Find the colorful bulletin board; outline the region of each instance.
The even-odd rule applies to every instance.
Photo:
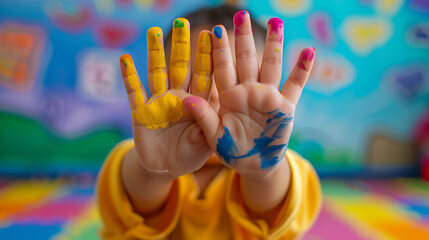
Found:
[[[96,172],[111,148],[122,139],[131,137],[130,113],[117,59],[126,52],[133,56],[139,72],[146,73],[146,30],[155,24],[168,32],[173,19],[205,7],[215,7],[227,3],[248,11],[263,27],[272,16],[281,17],[285,23],[285,80],[300,47],[316,47],[317,56],[316,65],[297,109],[293,137],[288,145],[313,163],[321,175],[335,175],[352,176],[356,174],[417,175],[418,151],[413,141],[416,123],[429,108],[429,2],[424,0],[354,0],[350,1],[330,0],[272,0],[268,1],[246,0],[229,1],[213,0],[79,0],[75,1],[59,0],[15,0],[0,2],[0,172],[15,175],[32,173],[63,174],[79,171]]]

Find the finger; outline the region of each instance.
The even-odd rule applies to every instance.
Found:
[[[171,52],[169,73],[170,89],[176,89],[181,88],[187,91],[189,87],[190,78],[191,74],[190,67],[190,25],[187,19],[183,18],[176,18],[173,23],[172,44]]]
[[[202,31],[199,36],[196,55],[191,83],[191,93],[206,99],[209,97],[212,83],[213,70],[212,57],[212,52],[211,33],[208,31]]]
[[[252,30],[251,25],[250,16],[247,11],[238,11],[234,16],[235,40],[235,45],[236,65],[239,82],[257,82],[258,76],[258,70],[259,70],[256,51]]]
[[[142,106],[148,98],[147,94],[143,86],[137,73],[132,59],[130,55],[126,54],[120,57],[120,61],[121,71],[123,79],[124,84],[127,92],[130,107],[134,115],[135,109],[136,111],[137,106]]]
[[[225,29],[223,25],[218,25],[213,28],[212,33],[213,55],[213,60],[214,76],[217,88],[220,93],[220,97],[222,97],[223,91],[237,84],[235,68],[233,64],[232,57],[229,45],[228,37]]]
[[[299,59],[293,69],[289,77],[286,81],[280,93],[286,98],[293,104],[296,105],[299,99],[306,82],[309,76],[314,62],[315,52],[315,48],[304,48],[301,53]]]
[[[152,27],[147,31],[148,65],[148,83],[150,91],[151,96],[157,96],[161,95],[165,92],[167,83],[167,72],[165,58],[163,42],[163,37],[161,28],[157,27]]]
[[[263,59],[259,76],[259,82],[271,84],[278,89],[281,81],[282,71],[283,38],[284,26],[283,21],[278,18],[271,18],[268,23],[268,27]]]
[[[190,113],[195,120],[203,131],[207,141],[210,146],[213,146],[219,131],[220,121],[219,117],[216,111],[210,106],[208,102],[203,99],[195,96],[191,96],[184,99],[182,103],[183,109],[185,113]]]

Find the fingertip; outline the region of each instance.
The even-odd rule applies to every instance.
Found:
[[[314,60],[315,54],[315,48],[311,47],[307,47],[309,48],[304,48],[301,52],[299,60],[304,61],[308,61],[312,62]]]
[[[184,107],[192,112],[193,109],[197,107],[201,104],[202,98],[195,96],[187,96],[182,102],[182,104]]]
[[[245,23],[247,19],[248,13],[246,10],[239,10],[234,16],[233,20],[234,24],[235,34],[236,35],[240,32],[241,28]]]
[[[135,68],[134,65],[132,58],[129,54],[125,54],[120,57],[121,70],[123,77],[130,76],[128,75],[136,74]]]
[[[271,18],[268,22],[268,27],[269,31],[267,32],[269,37],[273,40],[277,40],[276,39],[280,41],[280,43],[283,43],[284,29],[284,23],[282,19],[275,17],[273,18]]]
[[[185,28],[185,25],[188,29],[190,28],[190,24],[188,20],[185,18],[176,18],[173,22],[173,27],[174,29],[181,28]]]
[[[216,38],[221,39],[222,39],[224,30],[224,26],[222,25],[216,25],[212,30],[213,33]]]
[[[127,59],[128,60],[132,62],[133,61],[131,56],[128,54],[123,54],[120,58],[120,63],[124,63]]]
[[[159,37],[161,36],[157,34],[161,34],[162,36],[162,29],[159,27],[155,27],[157,26],[153,27],[152,27],[147,30],[147,37],[155,35],[155,36]]]
[[[200,32],[198,41],[197,52],[200,53],[211,54],[212,50],[212,45],[211,32],[207,30],[204,30]]]

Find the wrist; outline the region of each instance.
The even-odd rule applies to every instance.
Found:
[[[291,180],[291,173],[289,163],[286,158],[279,163],[277,168],[264,175],[247,175],[249,174],[240,175],[240,187],[244,202],[248,209],[253,213],[265,213],[277,207],[283,200],[289,188]]]
[[[138,162],[139,160],[133,147],[125,156],[122,163],[122,179],[125,191],[130,199],[135,211],[143,216],[147,216],[161,208],[166,200],[170,191],[174,179],[163,175],[154,175],[146,171]]]
[[[170,182],[177,178],[179,176],[174,176],[166,170],[167,171],[157,171],[151,170],[145,167],[143,163],[144,159],[141,158],[134,147],[129,152],[128,154],[130,155],[129,157],[134,164],[133,165],[135,168],[139,173],[143,177],[146,179],[159,182]]]
[[[271,168],[256,172],[257,171],[237,171],[238,174],[243,178],[244,178],[255,181],[261,182],[268,181],[273,178],[286,171],[289,171],[290,167],[289,163],[285,156],[284,156],[282,160],[276,165]]]

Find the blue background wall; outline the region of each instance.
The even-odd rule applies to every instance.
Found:
[[[54,174],[81,171],[96,172],[108,152],[121,139],[131,137],[130,113],[117,59],[124,53],[133,54],[139,73],[146,73],[146,30],[155,25],[169,31],[173,19],[205,7],[214,7],[228,3],[240,9],[247,9],[258,22],[265,26],[269,18],[276,16],[285,20],[285,81],[300,48],[311,46],[317,49],[316,65],[298,106],[293,136],[289,146],[311,161],[322,175],[341,175],[346,176],[383,174],[388,175],[417,174],[418,149],[413,140],[417,122],[429,107],[429,2],[422,0],[353,0],[349,1],[331,0],[320,1],[302,0],[241,1],[149,0],[72,0],[16,0],[0,2],[0,173],[23,174],[42,172]]]

